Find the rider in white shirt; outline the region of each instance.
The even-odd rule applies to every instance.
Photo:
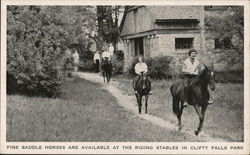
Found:
[[[95,68],[96,72],[99,72],[100,56],[100,54],[98,50],[94,55],[93,61],[94,59]]]
[[[193,49],[191,49],[190,51],[189,49],[188,56],[189,56],[183,63],[182,71],[184,74],[185,85],[188,89],[192,84],[192,79],[197,76],[200,70],[200,63],[198,59],[196,58],[197,56],[197,51]],[[214,102],[210,99],[209,99],[208,103],[212,104]]]
[[[134,93],[136,94],[138,93],[136,89],[136,84],[140,77],[142,71],[144,75],[148,72],[148,68],[146,63],[144,63],[142,57],[140,57],[138,58],[139,62],[135,65],[134,70],[135,68],[135,72],[137,75],[133,81],[133,83]],[[147,75],[146,77],[148,81],[149,79],[150,83],[150,90],[149,94],[152,94],[151,87],[151,82],[149,77]]]
[[[102,58],[105,60],[108,59],[106,60],[111,61],[111,53],[105,50],[102,54]]]
[[[78,71],[79,59],[79,55],[76,48],[75,51],[73,55],[72,55],[74,66],[74,71]]]

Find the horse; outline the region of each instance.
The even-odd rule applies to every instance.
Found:
[[[184,80],[180,79],[176,81],[171,85],[170,90],[172,97],[173,111],[176,116],[177,116],[178,122],[179,131],[180,131],[182,127],[181,118],[184,107],[185,109],[184,103],[186,100],[189,105],[193,105],[194,108],[199,117],[199,124],[197,130],[195,130],[195,135],[198,135],[201,130],[203,126],[203,123],[206,110],[209,103],[208,102],[210,95],[208,89],[208,85],[213,92],[215,89],[215,85],[213,68],[211,67],[207,67],[204,63],[204,68],[197,76],[192,79],[189,88],[186,88]]]
[[[151,86],[150,81],[146,78],[146,74],[143,73],[145,72],[141,72],[141,74],[139,78],[139,79],[135,85],[136,85],[137,91],[139,93],[135,94],[135,95],[137,99],[138,109],[140,115],[141,113],[142,101],[142,97],[145,96],[145,114],[147,114],[148,99],[150,90],[151,90]]]
[[[103,61],[101,67],[103,75],[104,82],[105,84],[105,79],[106,77],[106,82],[109,83],[110,83],[111,76],[112,70],[112,64],[113,63],[109,62],[107,59]]]

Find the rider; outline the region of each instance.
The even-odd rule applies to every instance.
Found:
[[[96,51],[95,55],[94,53],[94,58],[93,58],[95,66],[95,71],[98,72],[99,72],[100,56],[99,51]]]
[[[74,49],[74,52],[72,56],[74,64],[74,71],[78,71],[79,61],[79,55],[77,49]]]
[[[182,71],[184,74],[185,88],[186,86],[187,90],[189,90],[188,88],[190,87],[192,83],[192,79],[197,76],[200,70],[200,63],[198,59],[196,58],[197,56],[197,51],[194,49],[190,49],[188,53],[188,57],[183,63]],[[208,100],[209,104],[211,104],[214,102],[210,99]]]
[[[111,61],[111,53],[109,51],[105,50],[102,54],[103,61],[104,60],[105,60],[109,62]]]
[[[143,72],[144,76],[147,72],[148,70],[147,64],[143,62],[143,58],[141,56],[138,58],[139,62],[135,65],[135,72],[137,75],[133,81],[134,94],[135,92],[135,94],[139,93],[137,91],[136,84],[140,78],[141,73]],[[146,78],[149,82],[150,92],[149,91],[150,96],[152,94],[151,87],[151,82],[149,77],[147,76],[145,76]]]

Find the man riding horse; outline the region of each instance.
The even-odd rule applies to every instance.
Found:
[[[137,75],[133,81],[133,85],[134,91],[137,101],[139,114],[141,114],[142,102],[142,97],[145,96],[145,114],[147,113],[148,103],[148,98],[150,97],[148,96],[152,94],[151,89],[151,83],[150,79],[147,75],[148,70],[147,67],[146,63],[143,62],[142,57],[139,57],[139,61],[135,66],[135,72]]]
[[[146,74],[148,70],[147,64],[143,62],[143,60],[141,56],[138,58],[139,62],[135,65],[135,72],[137,75],[133,81],[133,83],[134,93],[136,94],[138,93],[137,89],[137,85],[139,81],[140,77],[143,73],[143,75],[146,79],[147,80],[149,81],[149,85],[150,89],[149,87],[150,91],[149,94],[152,94],[151,87],[151,82],[149,76],[146,75],[148,74]]]
[[[192,49],[191,50],[190,49],[188,53],[188,57],[183,63],[183,65],[182,69],[185,85],[186,88],[188,93],[188,98],[190,98],[190,91],[189,89],[192,84],[193,79],[197,76],[201,69],[200,68],[200,63],[198,59],[196,58],[197,56],[197,51],[193,49]],[[208,100],[209,104],[211,104],[214,102],[210,99]]]
[[[102,58],[105,62],[106,61],[110,62],[111,60],[111,53],[109,51],[105,50],[102,54]]]
[[[104,51],[102,54],[102,59],[103,59],[101,64],[102,64],[101,66],[103,74],[104,81],[105,83],[105,76],[107,79],[107,83],[109,83],[111,78],[112,67],[111,60],[111,53],[107,51]]]
[[[183,66],[182,71],[184,74],[184,80],[180,79],[174,81],[170,88],[170,90],[172,97],[173,111],[176,116],[177,116],[178,122],[179,132],[182,128],[182,123],[181,118],[183,111],[183,109],[187,106],[183,104],[187,101],[188,104],[193,106],[199,118],[199,124],[196,131],[195,130],[195,135],[199,134],[203,126],[204,118],[206,110],[208,105],[211,104],[210,98],[210,94],[208,88],[210,88],[213,92],[215,89],[215,83],[214,79],[213,66],[209,67],[207,67],[204,63],[204,69],[200,70],[200,64],[198,60],[196,58],[197,54],[196,50],[193,49],[188,52],[189,57],[184,61],[184,65]]]

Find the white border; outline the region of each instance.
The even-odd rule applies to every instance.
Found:
[[[34,0],[2,0],[1,3],[1,72],[1,139],[1,149],[0,153],[24,153],[28,154],[41,153],[48,154],[46,153],[55,154],[61,153],[64,154],[86,154],[84,153],[93,154],[143,154],[164,154],[168,153],[175,154],[182,154],[180,153],[190,154],[249,154],[249,145],[250,147],[249,138],[249,122],[250,124],[249,115],[250,114],[249,99],[250,86],[249,79],[250,73],[249,69],[250,63],[249,59],[250,55],[249,46],[249,27],[250,29],[249,20],[249,6],[250,2],[246,0],[219,0],[221,1],[213,0],[206,1],[192,0],[185,1],[183,0],[176,1],[170,0],[169,1],[163,0],[153,0],[155,1],[139,0],[135,1],[129,0],[88,0],[84,1],[74,0],[46,0],[42,1]],[[244,5],[244,47],[245,51],[244,56],[244,114],[244,142],[235,143],[227,142],[215,142],[217,143],[209,142],[150,142],[139,142],[135,143],[125,142],[77,142],[78,143],[72,142],[6,142],[6,38],[6,5]],[[162,145],[166,146],[169,145],[173,146],[177,145],[181,147],[182,146],[210,146],[214,145],[219,146],[243,146],[244,150],[237,151],[227,150],[214,150],[210,151],[202,150],[175,151],[157,150],[157,152],[150,150],[90,150],[86,151],[82,150],[76,150],[74,151],[66,149],[64,150],[31,150],[27,151],[19,149],[20,150],[7,150],[6,146],[10,144],[13,145],[43,145],[41,146],[50,145],[62,145],[66,147],[72,145],[76,145],[80,146],[87,145],[108,145],[113,146],[120,145],[118,146],[127,145],[149,145],[153,146]]]

